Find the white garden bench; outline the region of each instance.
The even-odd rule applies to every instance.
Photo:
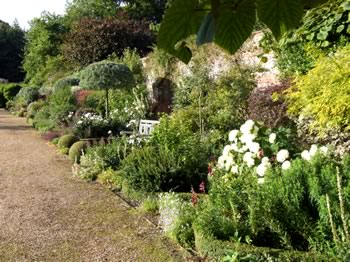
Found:
[[[147,136],[151,135],[151,134],[154,129],[160,122],[155,120],[140,120],[139,129],[137,135],[143,136]],[[123,135],[131,135],[135,133],[132,131],[121,131],[120,134]]]

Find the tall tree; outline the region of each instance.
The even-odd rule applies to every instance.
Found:
[[[25,43],[24,31],[21,29],[16,21],[12,26],[0,20],[0,78],[7,79],[12,82],[18,82],[22,81],[24,77],[24,73],[21,67],[22,61],[23,50]]]
[[[129,16],[135,19],[140,20],[144,19],[148,21],[156,24],[160,23],[163,17],[165,10],[167,6],[171,1],[172,0],[126,0],[124,1],[118,1],[123,3],[124,7],[127,12]]]
[[[102,60],[106,58],[113,53],[121,55],[126,48],[136,49],[140,55],[146,55],[154,42],[154,36],[150,31],[147,23],[128,18],[127,16],[121,14],[117,17],[101,19],[84,19],[74,24],[70,33],[66,35],[63,47],[63,51],[65,59],[78,67],[82,67],[94,62]]]
[[[65,20],[70,27],[76,22],[80,22],[79,21],[85,18],[98,19],[114,16],[116,15],[116,12],[119,5],[118,1],[112,0],[72,0],[72,2],[68,3],[66,10]]]
[[[52,14],[47,12],[43,12],[41,17],[33,19],[30,23],[30,30],[26,33],[27,43],[25,50],[25,54],[23,67],[26,72],[26,80],[34,84],[42,84],[43,79],[38,78],[39,73],[44,70],[50,58],[56,57],[60,54],[61,46],[63,42],[63,36],[68,30],[64,23],[63,17],[58,15]]]

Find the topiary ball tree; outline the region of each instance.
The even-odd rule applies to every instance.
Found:
[[[80,86],[85,89],[94,89],[105,90],[106,96],[106,116],[109,117],[109,102],[108,95],[109,89],[116,89],[129,88],[134,87],[135,83],[133,75],[130,69],[126,65],[114,63],[114,62],[103,61],[101,62],[93,63],[88,66],[81,72],[80,77]]]
[[[76,142],[70,147],[69,152],[68,154],[71,161],[78,163],[80,163],[80,158],[83,153],[86,150],[87,146],[88,146],[86,141],[80,141]]]

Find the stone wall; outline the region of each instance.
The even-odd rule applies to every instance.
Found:
[[[263,36],[263,31],[259,31],[252,34],[252,35],[235,55],[229,55],[214,45],[208,45],[205,47],[200,47],[205,49],[201,55],[205,54],[209,70],[209,75],[212,79],[216,79],[233,67],[238,65],[252,67],[257,69],[256,78],[257,88],[262,88],[279,83],[278,74],[280,73],[276,67],[276,59],[273,53],[264,54],[262,48],[259,47],[259,43]],[[191,62],[187,65],[181,62],[177,62],[172,68],[171,72],[163,72],[152,67],[151,57],[147,57],[143,59],[143,63],[147,78],[146,82],[153,104],[161,103],[157,99],[157,94],[162,91],[154,89],[170,88],[169,81],[171,82],[173,87],[181,83],[184,78],[192,74],[193,66]],[[162,103],[165,101],[170,101],[171,99],[163,97]],[[263,63],[261,57],[267,58],[267,62]],[[167,105],[155,106],[158,107],[165,108]],[[167,83],[167,85],[163,87],[162,83]],[[165,92],[170,96],[172,92]]]

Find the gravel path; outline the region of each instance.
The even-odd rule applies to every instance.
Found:
[[[178,250],[153,227],[133,210],[128,207],[112,193],[99,184],[83,182],[71,176],[71,164],[66,157],[57,154],[54,147],[50,146],[30,127],[26,124],[25,119],[15,117],[0,109],[0,261],[133,261],[184,261]]]

